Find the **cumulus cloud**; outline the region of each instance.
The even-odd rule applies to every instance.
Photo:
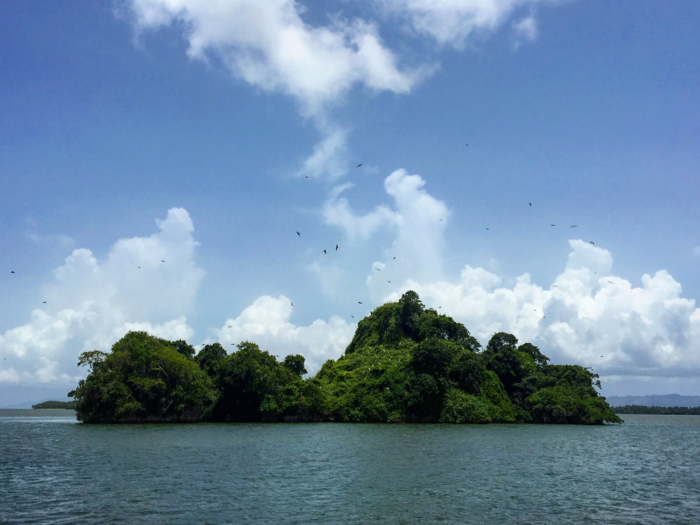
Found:
[[[340,191],[336,192],[324,207],[323,213],[326,223],[340,228],[351,239],[366,239],[382,227],[393,227],[396,232],[395,242],[386,250],[386,263],[378,262],[373,266],[373,270],[367,281],[372,296],[376,301],[386,294],[387,289],[409,277],[416,279],[435,278],[441,276],[442,254],[444,243],[444,230],[451,215],[445,204],[426,192],[424,179],[418,175],[410,175],[403,168],[395,171],[385,179],[384,189],[394,202],[394,208],[382,204],[366,215],[357,215]],[[340,190],[345,190],[350,186],[342,186]]]
[[[613,260],[609,251],[580,240],[570,240],[571,251],[565,268],[547,289],[533,283],[528,273],[518,277],[513,285],[506,286],[500,277],[484,269],[466,266],[456,282],[445,281],[421,282],[410,280],[386,299],[396,300],[405,289],[415,289],[427,305],[438,307],[465,324],[484,344],[494,332],[503,331],[512,333],[522,340],[534,342],[556,362],[581,364],[594,367],[602,375],[647,377],[651,376],[674,377],[700,376],[700,309],[696,308],[694,300],[683,298],[681,286],[664,270],[642,276],[640,287],[612,273]]]
[[[176,339],[192,337],[193,331],[187,324],[185,315],[193,308],[195,296],[205,272],[194,263],[194,253],[197,243],[192,237],[193,225],[187,211],[181,208],[172,208],[164,220],[156,220],[159,231],[148,237],[137,237],[117,240],[104,261],[99,261],[88,249],[75,249],[62,266],[55,268],[53,281],[44,287],[43,296],[46,304],[32,312],[26,324],[8,330],[0,336],[0,354],[3,358],[0,367],[0,382],[28,383],[75,382],[80,372],[76,367],[77,355],[82,351],[96,349],[108,350],[114,342],[130,330],[143,330],[163,338]]]
[[[374,0],[390,12],[408,20],[415,31],[429,35],[443,45],[451,45],[458,48],[462,47],[467,39],[475,33],[495,30],[511,17],[519,8],[544,2],[552,2],[557,0]],[[529,17],[520,22],[527,36],[536,37],[536,27],[534,18]]]
[[[301,19],[302,6],[293,0],[131,0],[130,4],[136,25],[142,29],[156,29],[177,22],[184,24],[189,45],[188,53],[190,57],[206,60],[210,53],[216,54],[236,76],[263,90],[283,92],[296,98],[302,105],[302,110],[306,116],[317,115],[344,95],[354,84],[362,84],[372,90],[406,93],[426,74],[425,70],[400,70],[395,55],[382,44],[376,25],[360,20],[345,21],[337,17],[326,27],[313,27]]]
[[[327,321],[319,319],[307,326],[297,326],[290,322],[292,311],[291,300],[283,295],[276,298],[265,295],[257,299],[235,319],[228,319],[217,333],[217,339],[231,351],[232,345],[248,340],[257,343],[263,350],[267,350],[283,359],[285,355],[301,353],[307,360],[307,369],[311,374],[315,373],[327,359],[336,359],[342,354],[353,337],[355,326],[336,316],[330,317]]]

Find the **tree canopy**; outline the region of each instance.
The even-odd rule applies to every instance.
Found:
[[[597,375],[579,365],[552,365],[536,346],[530,343],[518,344],[517,337],[500,331],[493,336],[484,350],[463,324],[424,306],[416,292],[406,292],[398,302],[383,304],[361,321],[343,356],[326,362],[315,376],[308,378],[303,355],[288,355],[281,361],[252,342],[241,342],[231,355],[218,343],[207,345],[197,353],[184,341],[169,342],[141,332],[131,332],[114,345],[110,354],[98,351],[82,353],[78,364],[90,367],[90,373],[70,395],[75,396],[78,418],[83,422],[187,421],[308,421],[472,423],[513,422],[595,424],[621,422],[595,388],[601,386]]]

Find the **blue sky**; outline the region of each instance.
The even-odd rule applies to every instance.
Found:
[[[247,338],[276,354],[304,353],[313,369],[342,353],[358,318],[413,287],[428,305],[454,316],[484,343],[493,331],[504,330],[536,343],[557,362],[585,364],[602,374],[605,394],[700,394],[700,312],[693,301],[700,296],[700,32],[700,6],[694,3],[479,0],[274,1],[132,0],[112,3],[74,0],[41,4],[13,1],[0,3],[0,267],[0,392],[9,404],[66,391],[83,372],[74,366],[79,352],[96,347],[106,349],[128,329],[145,329],[167,338],[185,337],[194,345],[217,340],[229,345]]]

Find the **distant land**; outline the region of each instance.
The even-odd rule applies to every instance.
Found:
[[[661,415],[700,415],[700,407],[666,407],[650,406],[628,405],[627,406],[617,407],[612,407],[613,413],[622,415],[627,414]]]
[[[32,404],[32,409],[66,409],[70,410],[75,409],[76,402],[74,401],[63,402],[59,401],[47,401],[33,405]]]
[[[637,406],[658,407],[700,407],[700,396],[687,396],[676,394],[669,394],[667,395],[624,396],[609,396],[605,399],[611,407],[619,407],[635,405]]]

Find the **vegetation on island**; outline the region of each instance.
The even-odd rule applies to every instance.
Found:
[[[47,401],[32,405],[32,409],[64,409],[71,410],[75,409],[76,401],[69,401],[65,402],[59,401]]]
[[[513,422],[595,424],[622,422],[595,388],[601,386],[597,375],[579,365],[552,365],[536,346],[528,343],[520,344],[514,335],[497,332],[484,349],[462,324],[423,305],[415,291],[408,291],[398,302],[381,305],[359,323],[353,339],[340,359],[327,361],[314,377],[306,378],[305,357],[291,354],[281,361],[252,342],[242,342],[231,355],[218,343],[206,345],[199,353],[184,341],[171,342],[140,332],[131,332],[114,345],[110,354],[99,351],[82,353],[78,363],[89,367],[90,372],[69,395],[75,398],[78,420],[89,423],[236,421],[438,422],[443,423],[480,423]]]
[[[611,408],[615,414],[632,414],[655,415],[700,415],[700,407],[665,407],[651,406],[629,405]]]

